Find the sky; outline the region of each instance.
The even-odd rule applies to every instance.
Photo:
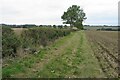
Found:
[[[120,0],[0,0],[0,23],[13,24],[31,24],[42,25],[40,24],[47,25],[62,25],[63,21],[62,22],[61,16],[63,15],[64,11],[67,11],[67,7],[68,8],[73,5],[77,5],[81,7],[84,11],[86,14],[87,19],[82,23],[85,25],[118,25],[118,1]]]

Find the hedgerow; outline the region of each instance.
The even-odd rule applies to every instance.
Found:
[[[12,29],[8,27],[2,27],[2,56],[5,57],[10,56],[14,57],[13,56],[15,57],[17,54],[18,47],[20,50],[20,48],[24,51],[26,48],[30,53],[30,50],[32,54],[33,53],[37,51],[37,49],[40,49],[40,46],[45,47],[51,43],[53,42],[60,37],[67,36],[69,33],[70,35],[71,30],[67,29],[63,29],[47,28],[29,28],[22,31],[21,35],[16,35]]]
[[[31,46],[36,45],[42,45],[44,47],[48,45],[50,41],[51,42],[55,41],[55,39],[58,39],[60,37],[66,36],[66,35],[70,34],[71,30],[64,29],[60,29],[48,28],[31,28],[22,32],[21,36],[23,40],[22,44],[23,42],[23,46],[24,48],[33,45]]]

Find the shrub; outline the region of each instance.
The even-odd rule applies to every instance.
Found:
[[[15,34],[11,28],[7,27],[2,27],[2,55],[3,57],[10,56],[15,56],[17,51],[17,49],[20,45],[20,42]]]
[[[60,37],[66,36],[66,35],[70,34],[71,30],[64,29],[60,29],[48,28],[31,28],[22,32],[21,36],[23,40],[22,39],[23,47],[23,48],[32,47],[34,45],[35,46],[39,45],[40,46],[41,45],[45,47],[46,46],[50,43],[48,42],[52,42],[56,39]]]

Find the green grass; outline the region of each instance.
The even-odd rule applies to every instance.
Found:
[[[74,63],[75,61],[74,65],[79,66],[77,70],[76,71],[77,74],[75,74],[79,77],[84,77],[82,78],[87,77],[103,77],[104,75],[99,71],[101,70],[97,61],[93,54],[93,53],[89,45],[88,44],[87,40],[83,31],[81,34],[81,40],[79,45],[81,46],[78,48],[78,49],[75,60]]]
[[[15,74],[20,72],[24,72],[26,69],[27,68],[31,68],[34,64],[35,63],[40,60],[46,55],[44,54],[48,54],[47,53],[46,49],[41,49],[37,55],[30,55],[30,54],[26,57],[22,57],[24,58],[17,60],[19,59],[14,60],[9,63],[8,62],[8,66],[3,68],[2,71],[3,78],[4,77],[10,77]]]
[[[61,44],[62,46],[64,42],[72,37],[75,33],[72,33],[68,36],[66,36],[57,40],[55,43],[52,43],[54,44],[49,47],[53,48],[57,48],[61,46]]]
[[[65,75],[67,72],[67,71],[71,70],[72,66],[71,68],[67,63],[65,59],[68,57],[65,58],[65,55],[69,55],[71,52],[72,51],[68,49],[65,53],[65,54],[59,57],[57,57],[54,59],[48,64],[40,71],[39,71],[35,77],[51,77],[55,78],[60,77],[65,77]]]

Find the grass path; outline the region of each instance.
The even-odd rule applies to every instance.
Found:
[[[66,78],[70,77],[74,78],[78,77],[82,78],[89,77],[104,77],[104,76],[98,64],[97,60],[94,55],[88,43],[85,35],[83,31],[78,31],[80,32],[75,32],[71,34],[68,36],[62,38],[58,40],[52,45],[42,50],[36,55],[32,55],[30,56],[14,62],[10,63],[7,67],[3,68],[3,75],[6,77],[31,77],[31,78],[35,77],[39,77],[43,78],[47,77],[51,78],[66,77]]]

